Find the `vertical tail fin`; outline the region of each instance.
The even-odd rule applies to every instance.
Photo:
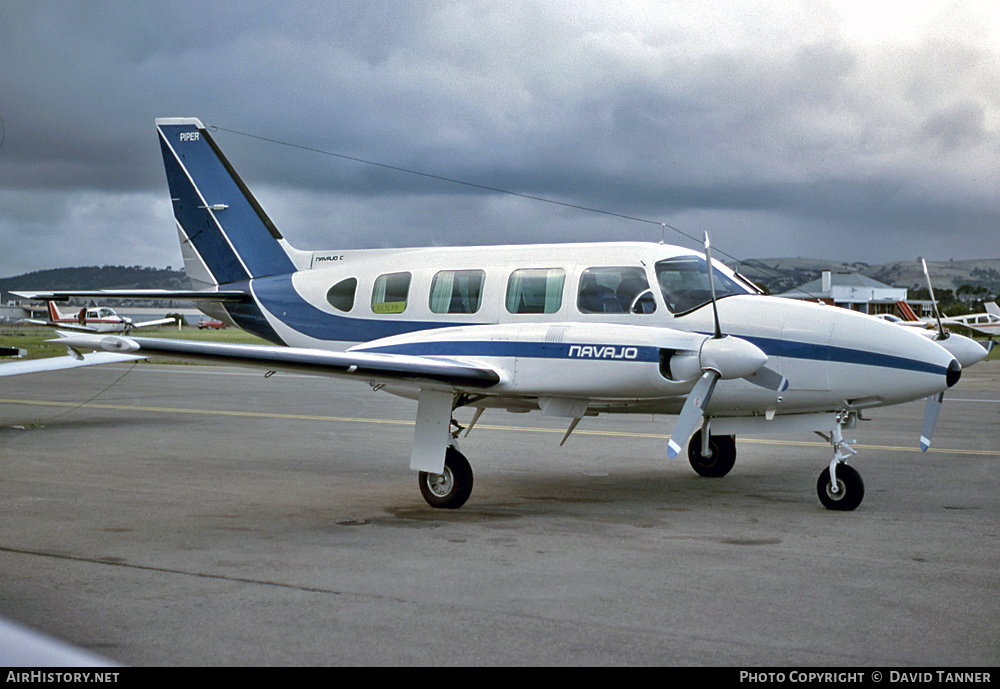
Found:
[[[918,321],[920,320],[907,302],[901,300],[896,302],[897,309],[902,320],[907,321]]]
[[[48,313],[49,320],[53,322],[58,322],[59,320],[67,318],[68,316],[62,313],[58,308],[55,302],[51,300],[47,301]]]
[[[290,273],[296,270],[294,253],[225,157],[201,122],[194,118],[163,118],[156,121],[175,216],[184,254],[186,271],[197,288],[210,288],[222,284],[243,282],[253,278]]]

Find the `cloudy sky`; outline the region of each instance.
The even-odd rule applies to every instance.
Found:
[[[157,117],[194,116],[217,129],[216,139],[287,238],[300,249],[660,239],[661,222],[695,237],[708,230],[714,247],[738,258],[790,256],[868,261],[1000,257],[1000,4],[993,0],[939,1],[724,0],[641,2],[574,1],[172,2],[4,1],[0,6],[0,277],[58,266],[114,264],[162,266],[181,264],[153,120]],[[558,201],[560,205],[434,180],[312,152],[305,147]],[[666,242],[695,245],[668,228]],[[636,219],[579,210],[576,205]]]

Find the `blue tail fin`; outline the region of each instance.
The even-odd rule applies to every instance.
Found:
[[[291,273],[297,268],[281,235],[225,157],[200,121],[193,118],[169,118],[156,120],[174,212],[184,247],[188,273],[195,282],[214,284],[240,283],[254,278]],[[200,264],[192,271],[192,263]]]

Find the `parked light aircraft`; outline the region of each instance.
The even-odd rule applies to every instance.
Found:
[[[879,318],[904,326],[913,328],[922,335],[934,340],[953,354],[963,367],[967,367],[982,360],[993,348],[995,343],[992,339],[982,345],[970,338],[952,333],[945,328],[945,324],[963,325],[950,318],[942,317],[936,299],[932,280],[925,260],[920,258],[933,308],[934,318],[920,318],[905,301],[897,301],[897,309],[904,318],[882,313]],[[992,309],[1000,313],[995,304],[987,304],[987,310],[992,314]],[[962,318],[971,318],[975,323],[975,317],[983,314],[974,314]],[[1000,317],[996,317],[998,325],[1000,325]]]
[[[60,328],[60,329],[95,333],[118,332],[128,332],[132,329],[170,324],[177,321],[173,318],[167,318],[135,323],[131,318],[118,315],[113,309],[104,306],[90,307],[83,307],[76,314],[61,312],[54,299],[48,299],[47,303],[48,319],[44,320],[28,318],[21,322]],[[33,299],[43,298],[38,294],[25,292],[11,292],[16,296]]]
[[[943,322],[953,326],[962,326],[973,332],[992,338],[1000,334],[1000,309],[995,302],[987,302],[985,306],[985,312],[943,318]]]
[[[564,442],[582,418],[605,413],[679,414],[665,451],[673,458],[687,442],[689,462],[700,475],[720,478],[731,470],[736,458],[735,435],[818,431],[832,444],[833,456],[816,483],[821,503],[830,509],[851,510],[863,501],[864,485],[859,473],[845,462],[854,452],[842,434],[868,409],[940,396],[960,379],[962,364],[939,343],[899,326],[843,309],[766,296],[734,272],[712,261],[707,237],[704,254],[660,243],[615,243],[318,251],[297,250],[282,236],[197,118],[156,120],[185,267],[195,289],[182,296],[200,300],[204,312],[274,342],[258,346],[109,335],[59,333],[71,352],[64,365],[73,366],[154,356],[230,362],[263,368],[351,378],[418,402],[409,466],[418,472],[421,494],[433,507],[459,508],[471,494],[474,473],[459,449],[458,407],[475,409],[467,434],[485,409],[533,410],[568,421]],[[61,296],[135,296],[134,292],[99,291]],[[932,427],[939,405],[928,405],[928,422]]]

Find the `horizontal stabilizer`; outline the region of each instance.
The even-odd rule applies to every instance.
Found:
[[[182,290],[150,289],[124,290],[109,289],[107,290],[82,290],[48,291],[41,292],[13,291],[9,293],[24,299],[43,301],[65,301],[71,298],[149,299],[187,300],[221,302],[251,302],[251,295],[246,292],[234,290],[220,291]]]

